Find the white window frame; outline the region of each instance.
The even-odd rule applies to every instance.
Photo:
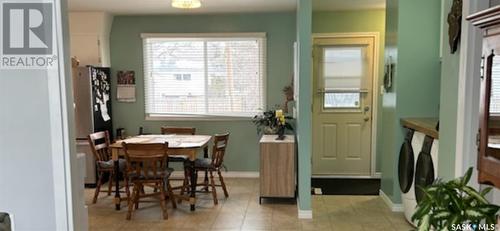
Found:
[[[143,40],[143,60],[144,92],[146,95],[146,88],[147,88],[145,75],[146,69],[145,58],[146,60],[144,48],[147,38],[176,38],[174,39],[184,38],[194,40],[199,37],[201,41],[207,38],[260,38],[264,40],[261,45],[263,64],[261,68],[262,78],[262,110],[265,111],[267,107],[267,38],[265,32],[249,32],[247,33],[141,33],[141,37]],[[145,120],[150,121],[228,121],[235,121],[240,120],[247,121],[251,120],[254,116],[227,116],[205,115],[193,115],[171,114],[150,114],[146,113],[146,102],[144,101]]]

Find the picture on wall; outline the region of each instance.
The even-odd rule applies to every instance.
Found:
[[[118,85],[135,85],[135,71],[118,71],[117,76],[118,81]]]
[[[118,71],[117,74],[117,101],[120,102],[134,102],[136,101],[135,92],[135,71]]]

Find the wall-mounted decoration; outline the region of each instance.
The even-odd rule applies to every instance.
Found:
[[[449,38],[449,42],[451,54],[454,54],[457,50],[459,45],[460,39],[461,30],[462,12],[462,0],[453,0],[453,3],[450,12],[449,12],[447,21],[449,26],[448,30]]]
[[[392,89],[393,83],[393,79],[395,68],[395,64],[393,61],[391,56],[390,55],[386,63],[384,77],[384,88],[386,92],[390,92]]]
[[[284,109],[282,110],[286,113],[288,113],[289,112],[288,107],[288,103],[294,101],[294,78],[292,78],[290,85],[288,85],[283,88],[283,92],[285,96],[285,101],[283,107]]]
[[[133,71],[118,71],[117,76],[117,101],[122,102],[134,102],[136,101],[135,92],[135,72]]]

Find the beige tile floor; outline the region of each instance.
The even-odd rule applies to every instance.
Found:
[[[378,196],[313,196],[313,220],[298,220],[297,215],[297,209],[295,204],[286,202],[272,203],[265,203],[259,205],[258,200],[259,184],[258,179],[227,179],[227,183],[230,197],[223,200],[223,192],[219,189],[219,205],[214,206],[210,194],[199,194],[196,212],[190,212],[188,203],[184,202],[174,210],[169,203],[168,208],[169,220],[162,220],[158,202],[141,204],[139,209],[134,213],[131,221],[125,220],[125,202],[121,211],[114,211],[113,196],[101,194],[97,204],[91,204],[94,189],[85,189],[87,205],[89,203],[89,222],[90,230],[142,230],[146,231],[165,230],[282,230],[298,230],[371,231],[403,231],[412,230],[401,213],[392,213]]]

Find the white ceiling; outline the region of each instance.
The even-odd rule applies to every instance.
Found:
[[[68,0],[70,11],[103,11],[115,14],[194,14],[198,13],[202,14],[211,13],[230,13],[253,12],[264,12],[287,11],[292,11],[296,9],[296,0],[202,0],[202,7],[197,9],[184,10],[171,7],[171,0]]]
[[[357,10],[378,9],[385,9],[385,0],[313,0],[313,10],[318,11],[332,11],[353,10]]]
[[[194,14],[227,13],[262,12],[292,11],[296,9],[296,0],[202,0],[202,7],[198,9],[185,10],[172,8],[170,5],[172,0],[68,0],[70,11],[101,11],[108,12],[119,15],[124,14]],[[381,9],[385,8],[385,0],[313,0],[313,10],[318,11],[358,10],[363,9]]]

